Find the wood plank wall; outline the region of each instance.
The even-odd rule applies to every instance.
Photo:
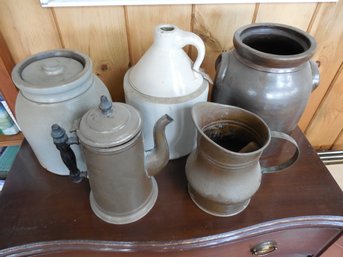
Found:
[[[343,149],[343,46],[343,0],[336,3],[244,4],[206,5],[177,5],[94,7],[54,8],[41,8],[38,0],[0,0],[0,30],[9,48],[15,62],[38,52],[58,48],[69,48],[81,51],[89,55],[93,61],[95,73],[102,79],[109,89],[114,100],[123,102],[123,77],[128,68],[136,63],[152,43],[154,26],[161,23],[173,23],[182,29],[194,32],[201,36],[206,45],[206,57],[202,66],[213,79],[215,74],[214,62],[219,54],[232,48],[232,39],[234,31],[240,26],[257,22],[276,22],[295,26],[308,32],[315,37],[318,46],[314,59],[320,66],[321,81],[320,85],[313,93],[299,125],[309,139],[313,146],[319,149]],[[196,53],[191,48],[188,52],[193,58]]]

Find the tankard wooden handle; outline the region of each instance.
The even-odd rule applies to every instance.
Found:
[[[277,244],[275,241],[271,240],[270,241],[266,241],[259,244],[251,248],[250,251],[253,254],[251,255],[259,256],[263,256],[270,253],[275,251],[276,249],[277,251]]]
[[[83,177],[80,170],[78,169],[76,161],[76,157],[72,149],[71,149],[68,136],[66,134],[65,130],[58,125],[57,124],[53,124],[51,128],[51,135],[53,139],[53,141],[57,149],[59,150],[61,158],[63,162],[67,167],[70,173],[69,175],[74,183],[78,183],[82,181]]]

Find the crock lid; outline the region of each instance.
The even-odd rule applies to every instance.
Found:
[[[30,84],[34,87],[39,88],[55,87],[69,81],[73,81],[78,74],[83,70],[83,65],[78,61],[74,59],[65,57],[55,56],[57,57],[51,57],[44,59],[38,60],[29,64],[23,68],[21,75],[22,79]]]
[[[12,72],[12,80],[24,96],[31,100],[45,103],[62,101],[73,98],[87,90],[91,85],[92,81],[91,77],[92,73],[92,65],[89,57],[81,53],[75,51],[63,49],[59,49],[39,53],[29,57],[16,65]]]
[[[78,133],[79,140],[83,143],[90,146],[100,148],[107,148],[121,145],[129,141],[139,133],[141,129],[141,119],[137,110],[133,107],[127,104],[118,102],[112,103],[104,96],[102,96],[100,105],[98,107],[91,109],[82,117],[79,128]]]

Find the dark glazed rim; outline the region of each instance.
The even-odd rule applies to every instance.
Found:
[[[235,33],[233,39],[233,43],[239,56],[257,65],[273,68],[287,68],[299,66],[309,60],[313,55],[316,49],[316,41],[310,34],[292,26],[274,23],[258,23],[254,24],[250,24],[239,28]],[[272,33],[292,39],[301,45],[305,50],[299,54],[281,55],[273,54],[260,51],[253,48],[244,43],[245,39],[253,35],[264,35],[269,33]]]

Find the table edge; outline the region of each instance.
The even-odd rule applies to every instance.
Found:
[[[224,244],[233,243],[242,240],[273,232],[281,231],[289,229],[308,228],[330,228],[339,230],[343,230],[343,216],[315,215],[311,216],[303,216],[278,219],[258,224],[244,228],[232,231],[210,236],[195,238],[181,240],[161,241],[113,241],[91,240],[59,240],[31,243],[12,247],[0,250],[0,257],[5,256],[30,256],[45,253],[55,253],[63,251],[88,251],[113,253],[118,252],[175,252],[217,246]]]

